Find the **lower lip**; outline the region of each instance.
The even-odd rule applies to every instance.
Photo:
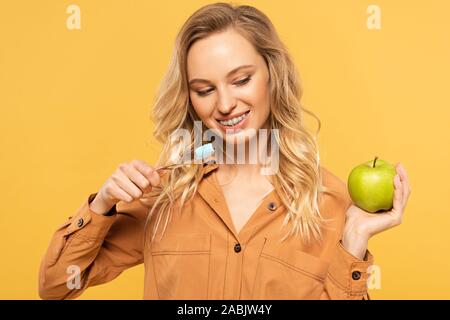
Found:
[[[227,126],[223,125],[219,122],[217,120],[217,122],[222,130],[225,132],[228,130],[231,131],[235,131],[235,130],[243,128],[246,124],[251,114],[251,111],[249,111],[244,119],[240,122],[232,126]]]

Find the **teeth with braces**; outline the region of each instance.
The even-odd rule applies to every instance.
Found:
[[[223,120],[218,120],[222,125],[231,126],[233,126],[238,123],[242,121],[248,114],[248,112],[238,117],[229,120],[221,121]]]

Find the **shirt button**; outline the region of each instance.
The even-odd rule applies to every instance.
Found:
[[[270,211],[275,211],[276,209],[276,203],[274,202],[270,202],[267,207]]]
[[[352,279],[355,280],[359,280],[361,277],[361,273],[359,271],[356,271],[352,272]]]
[[[239,243],[237,243],[234,247],[234,251],[237,253],[241,251],[241,247]]]
[[[84,222],[83,218],[80,218],[77,223],[77,226],[80,227],[82,226]]]

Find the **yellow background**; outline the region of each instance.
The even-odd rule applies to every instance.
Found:
[[[56,228],[76,211],[89,194],[97,191],[120,162],[137,158],[153,163],[160,147],[151,136],[152,130],[149,114],[156,88],[166,68],[175,36],[185,19],[207,1],[55,1],[0,1],[0,145],[1,151],[0,264],[0,299],[38,299],[37,278],[39,263]],[[371,239],[369,246],[382,273],[381,289],[369,291],[373,299],[450,299],[450,242],[449,221],[450,104],[449,91],[450,57],[450,2],[445,0],[402,0],[281,1],[241,1],[256,6],[269,16],[295,59],[304,83],[304,102],[320,117],[323,126],[319,138],[322,163],[344,181],[354,166],[378,156],[393,163],[402,162],[409,174],[412,189],[403,224]],[[126,271],[111,283],[88,289],[81,299],[141,299],[143,292],[143,265]],[[66,27],[67,7],[73,3],[81,8],[81,30],[70,30]],[[369,30],[366,25],[368,15],[365,10],[371,3],[381,7],[381,30]]]

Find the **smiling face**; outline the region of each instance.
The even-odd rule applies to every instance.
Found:
[[[262,56],[258,53],[250,42],[232,28],[222,32],[213,34],[203,39],[196,41],[191,47],[187,56],[187,70],[191,103],[198,116],[207,127],[217,132],[230,143],[242,142],[242,138],[246,141],[262,128],[268,129],[268,118],[270,113],[269,90],[269,74],[267,66]]]

